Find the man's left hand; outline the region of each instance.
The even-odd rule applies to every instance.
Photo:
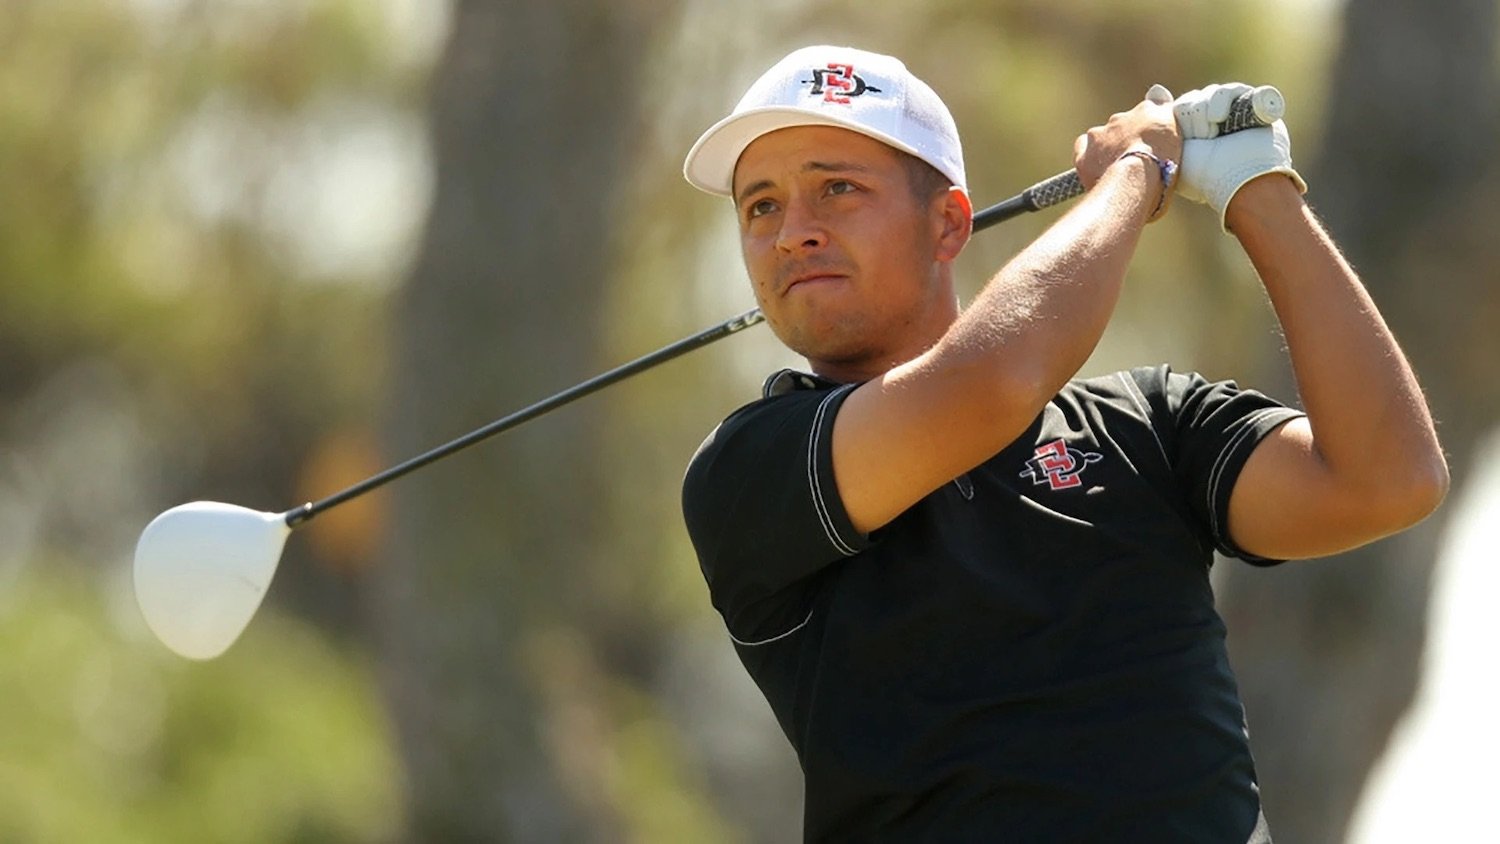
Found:
[[[1230,105],[1237,97],[1251,90],[1250,86],[1238,82],[1224,85],[1215,85],[1189,92],[1175,100],[1173,111],[1185,139],[1177,190],[1187,200],[1207,204],[1218,213],[1221,225],[1228,232],[1226,217],[1228,206],[1240,188],[1253,179],[1270,174],[1283,174],[1292,180],[1300,194],[1307,191],[1306,183],[1292,166],[1289,134],[1283,121],[1278,120],[1270,126],[1218,136],[1218,125],[1228,116]]]

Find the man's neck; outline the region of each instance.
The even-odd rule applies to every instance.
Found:
[[[860,383],[873,380],[904,361],[894,361],[887,365],[873,362],[831,362],[808,360],[809,367],[812,372],[822,378],[839,383]]]
[[[836,361],[807,359],[810,370],[820,377],[840,383],[861,383],[875,379],[895,368],[919,357],[938,344],[959,317],[960,307],[954,292],[950,271],[944,266],[933,297],[916,322],[907,326],[905,343],[899,347],[876,351],[862,358]]]

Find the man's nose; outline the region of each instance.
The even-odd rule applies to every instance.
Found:
[[[817,249],[827,244],[827,233],[822,220],[803,202],[788,202],[783,212],[782,224],[777,241],[778,248],[788,253],[806,249]]]

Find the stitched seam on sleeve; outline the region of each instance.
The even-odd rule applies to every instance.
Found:
[[[831,392],[820,404],[815,413],[809,438],[807,461],[809,484],[816,513],[828,539],[835,549],[847,557],[857,553],[853,546],[840,536],[824,499],[817,463],[819,435],[828,406],[838,396],[852,389],[854,385],[846,385]]]
[[[1133,377],[1123,371],[1116,374],[1126,388],[1128,396],[1146,422],[1165,464],[1170,471],[1172,464],[1155,426],[1155,422],[1143,393]]]
[[[1219,487],[1223,479],[1224,470],[1229,462],[1229,458],[1244,440],[1255,434],[1260,421],[1268,415],[1278,414],[1282,408],[1264,408],[1243,419],[1243,428],[1226,444],[1214,461],[1207,487],[1207,511],[1209,515],[1211,532],[1216,537],[1222,537],[1218,522],[1218,513],[1215,504]]]
[[[806,626],[813,616],[813,610],[810,609],[806,617],[798,624],[785,632],[769,638],[757,641],[745,641],[734,636],[733,632],[726,630],[732,641],[736,644],[747,647],[756,647],[772,643],[792,635]]]

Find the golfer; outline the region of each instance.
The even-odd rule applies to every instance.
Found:
[[[894,57],[821,45],[796,51],[767,71],[688,154],[684,173],[695,187],[731,198],[753,293],[778,339],[807,360],[808,372],[782,371],[767,379],[763,397],[731,414],[693,457],[684,482],[685,519],[712,596],[738,653],[798,754],[805,777],[805,837],[817,841],[1268,842],[1246,724],[1208,579],[1214,551],[1259,565],[1335,553],[1404,529],[1431,513],[1446,493],[1448,472],[1415,376],[1370,298],[1305,203],[1284,125],[1213,137],[1239,84],[1146,100],[1077,138],[1074,162],[1089,193],[1001,269],[966,309],[957,304],[951,267],[970,237],[972,210],[958,134],[945,104]],[[1207,204],[1253,262],[1285,333],[1303,410],[1292,409],[1249,389],[1158,365],[1076,380],[1107,323],[1145,226],[1189,201]]]

